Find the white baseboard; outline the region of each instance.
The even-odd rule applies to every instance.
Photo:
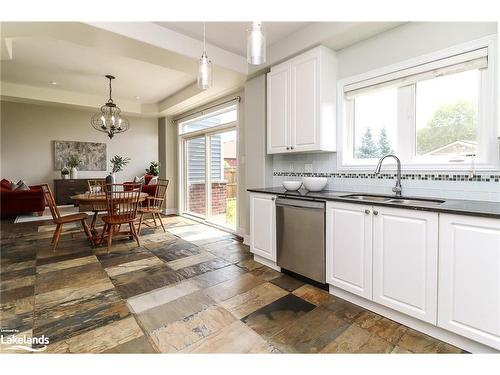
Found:
[[[495,353],[500,353],[495,349],[464,337],[456,334],[423,321],[417,319],[356,295],[331,285],[329,285],[330,294],[341,298],[402,324],[433,337],[465,350],[472,353]]]
[[[260,256],[254,254],[254,259],[255,261],[275,270],[279,272],[281,272],[281,268],[278,266],[277,266],[275,262],[271,261]]]
[[[168,208],[164,209],[164,214],[167,215],[176,215],[178,214],[178,210],[175,208]]]
[[[243,237],[243,244],[250,246],[250,236],[246,234],[245,234],[241,237]]]

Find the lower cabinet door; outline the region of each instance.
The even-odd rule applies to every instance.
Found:
[[[372,225],[371,206],[333,202],[327,202],[326,207],[326,262],[327,282],[332,285],[368,299],[372,298]]]
[[[373,207],[373,300],[385,306],[430,323],[437,324],[437,287],[438,255],[438,213],[385,207]]]
[[[438,326],[500,350],[500,219],[444,214],[440,214],[439,293]]]
[[[272,261],[276,263],[276,235],[275,212],[275,195],[252,193],[250,196],[250,249],[252,253]]]

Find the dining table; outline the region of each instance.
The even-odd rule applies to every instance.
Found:
[[[96,241],[98,238],[98,233],[96,227],[97,219],[99,212],[107,212],[106,194],[103,192],[86,192],[69,197],[74,201],[80,205],[85,206],[89,206],[94,213],[91,225],[91,231]],[[140,192],[139,199],[139,203],[144,201],[148,198],[148,193]],[[130,200],[135,199],[134,195],[130,194]],[[120,199],[127,199],[126,196]]]

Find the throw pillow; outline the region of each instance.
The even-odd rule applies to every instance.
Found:
[[[12,190],[18,191],[21,190],[30,190],[29,186],[22,180],[21,180],[16,184],[16,188]]]
[[[2,188],[9,189],[11,189],[11,183],[10,181],[6,179],[2,179],[0,184]]]
[[[9,189],[12,191],[16,190],[17,186],[18,186],[17,183],[11,182],[10,183]]]
[[[133,182],[135,183],[139,183],[143,184],[145,183],[145,179],[144,176],[139,177],[137,176],[135,177]]]
[[[148,185],[154,185],[158,184],[158,176],[153,176],[155,177],[152,177],[148,183]]]

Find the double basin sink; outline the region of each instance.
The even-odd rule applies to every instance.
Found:
[[[377,195],[355,194],[349,194],[341,196],[341,197],[360,201],[388,203],[406,205],[415,205],[436,206],[441,204],[445,202],[444,200],[434,199],[419,198],[401,197],[389,196]]]

